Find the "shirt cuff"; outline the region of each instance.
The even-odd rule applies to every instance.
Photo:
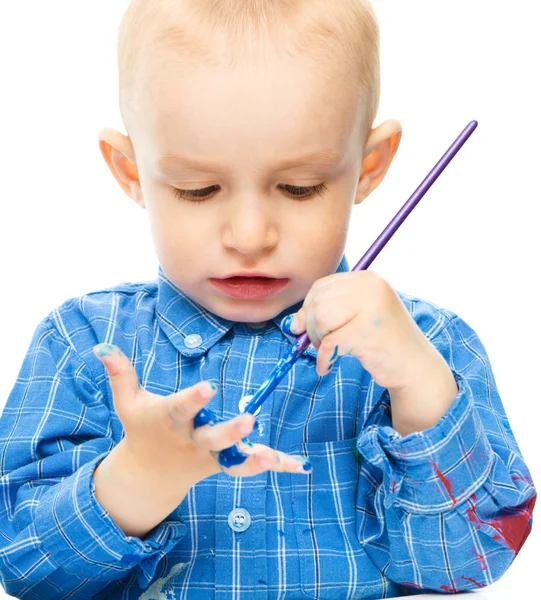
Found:
[[[495,458],[474,403],[472,391],[467,381],[459,374],[452,370],[458,389],[458,395],[448,410],[435,425],[421,432],[414,432],[404,437],[391,426],[391,409],[389,391],[385,389],[376,408],[369,418],[369,424],[357,440],[357,448],[364,458],[383,472],[384,507],[388,508],[396,503],[408,511],[418,513],[432,513],[450,510],[470,496],[482,485],[488,476]]]
[[[187,527],[182,521],[164,519],[144,540],[126,535],[96,498],[93,474],[99,463],[107,456],[107,452],[86,463],[82,467],[49,490],[43,495],[35,514],[35,526],[43,547],[63,569],[80,577],[98,578],[102,576],[104,580],[120,580],[136,566],[138,585],[145,590],[153,578],[158,562],[186,535]]]

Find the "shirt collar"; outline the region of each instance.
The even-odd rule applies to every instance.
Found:
[[[204,354],[232,328],[237,324],[240,331],[246,334],[258,335],[271,329],[275,326],[282,332],[281,323],[285,316],[297,312],[302,306],[303,300],[285,309],[269,321],[266,326],[260,329],[254,329],[245,324],[221,318],[200,305],[190,298],[167,277],[161,266],[159,266],[158,289],[156,312],[159,324],[172,343],[183,356],[192,357],[198,357]],[[345,272],[350,271],[345,254],[335,272]],[[316,358],[317,352],[311,343],[304,352]],[[283,334],[293,345],[295,339]]]

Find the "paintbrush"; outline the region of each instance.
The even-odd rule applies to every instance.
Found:
[[[428,190],[434,183],[471,135],[479,123],[474,120],[467,125],[422,182],[389,223],[369,249],[351,271],[366,270]],[[254,414],[290,369],[305,349],[309,346],[310,342],[307,332],[299,336],[289,352],[280,360],[267,379],[260,387],[245,407],[244,412]],[[228,467],[243,463],[248,456],[235,445],[220,451],[218,461],[223,467]],[[208,409],[204,408],[194,417],[194,429],[207,424],[212,425],[224,420]]]

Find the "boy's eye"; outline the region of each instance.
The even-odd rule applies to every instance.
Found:
[[[280,188],[285,190],[290,196],[300,200],[308,199],[311,198],[317,194],[322,196],[328,190],[324,183],[314,186],[306,187],[287,185],[281,185]],[[183,200],[187,200],[194,203],[199,203],[203,200],[208,199],[215,191],[219,190],[219,186],[216,185],[205,188],[193,190],[186,190],[174,188],[174,192],[177,197]]]
[[[315,186],[305,187],[298,186],[284,185],[283,187],[290,195],[299,199],[305,199],[310,198],[317,194],[323,196],[327,189],[324,183]]]
[[[215,190],[219,189],[219,186],[210,186],[210,187],[194,190],[184,190],[176,188],[174,189],[175,195],[182,199],[191,200],[197,202],[205,199],[209,197]]]

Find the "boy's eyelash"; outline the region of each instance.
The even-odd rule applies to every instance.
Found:
[[[304,200],[309,199],[317,195],[323,196],[328,189],[324,183],[313,186],[305,187],[301,186],[283,185],[282,187],[290,196],[299,200]],[[195,190],[186,190],[174,188],[174,193],[179,199],[188,201],[192,203],[200,203],[210,197],[214,191],[216,191],[220,188],[217,185]]]

